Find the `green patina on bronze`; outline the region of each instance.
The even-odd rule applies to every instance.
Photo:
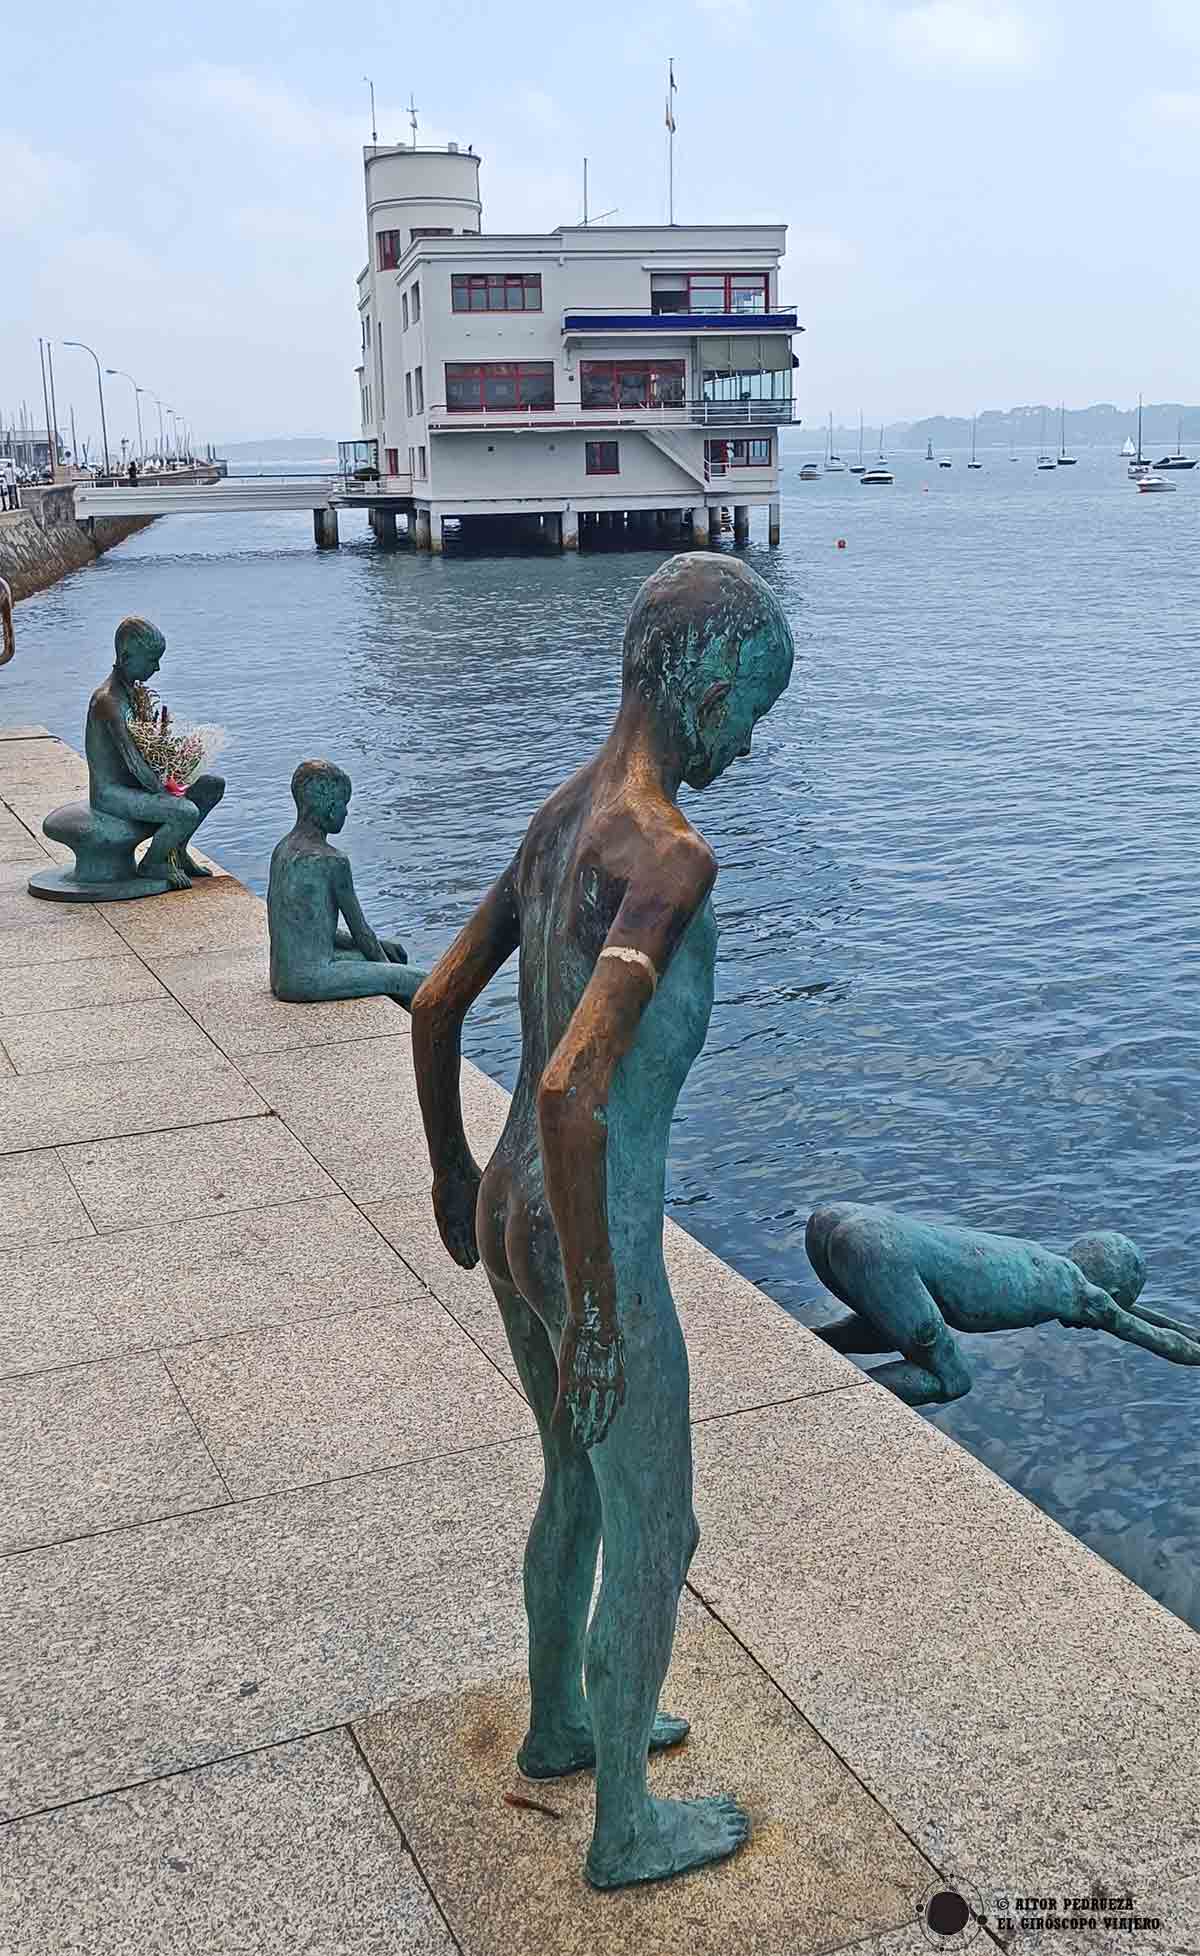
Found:
[[[375,936],[358,904],[349,858],[329,843],[328,836],[343,829],[353,788],[346,772],[328,761],[309,760],[297,766],[290,785],[297,810],[297,822],[272,853],[268,891],[271,989],[279,999],[301,1003],[388,995],[408,1006],[426,974],[409,966],[403,945]],[[338,929],[339,916],[349,928]]]
[[[853,1354],[899,1352],[902,1359],[871,1370],[868,1375],[911,1405],[948,1402],[965,1394],[973,1382],[969,1364],[954,1333],[996,1332],[1058,1322],[1067,1328],[1100,1330],[1178,1364],[1200,1365],[1200,1324],[1191,1330],[1137,1303],[1147,1275],[1141,1253],[1127,1237],[1108,1229],[1083,1235],[1061,1256],[1033,1242],[960,1227],[924,1222],[866,1204],[822,1204],[809,1218],[805,1235],[808,1258],[821,1281],[853,1314],[817,1332],[834,1349]]]
[[[213,873],[191,857],[187,847],[201,823],[224,796],[225,782],[216,774],[202,774],[180,796],[169,793],[128,732],[134,713],[133,687],[147,682],[158,670],[167,645],[162,633],[145,619],[130,616],[116,628],[114,669],[89,701],[85,729],[85,748],[89,777],[89,802],[62,805],[43,820],[45,835],[73,849],[75,869],[37,872],[28,882],[34,896],[68,901],[127,900],[190,887],[193,878],[206,878]],[[135,849],[149,838],[149,846],[138,863]]]
[[[794,663],[791,633],[773,593],[741,562],[692,553],[672,559],[641,588],[626,629],[620,710],[603,748],[536,813],[519,851],[413,1000],[414,1063],[432,1163],[434,1208],[446,1248],[466,1268],[482,1258],[541,1437],[546,1480],[524,1560],[532,1715],[518,1764],[533,1779],[596,1767],[596,1818],[585,1873],[600,1888],[660,1878],[728,1856],[749,1836],[749,1816],[727,1795],[687,1802],[652,1799],[647,1784],[647,1751],[684,1738],[686,1722],[657,1715],[685,1574],[695,1549],[687,1353],[663,1264],[662,1239],[667,1141],[676,1098],[707,1034],[718,929],[709,897],[718,868],[710,848],[676,806],[681,784],[704,789],[750,749],[753,727],[785,690]],[[523,1056],[505,1130],[482,1176],[465,1141],[459,1090],[460,1029],[470,1004],[517,949]],[[603,1546],[603,1578],[597,1609],[588,1623],[597,1555]]]

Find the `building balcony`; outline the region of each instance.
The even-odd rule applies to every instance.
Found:
[[[795,306],[767,310],[666,312],[620,308],[563,311],[562,331],[564,340],[610,336],[649,335],[655,337],[692,337],[699,334],[754,335],[800,332]]]
[[[583,408],[577,401],[550,406],[449,408],[445,405],[427,405],[426,414],[429,430],[442,434],[488,431],[541,432],[579,429],[590,433],[612,429],[648,430],[660,427],[726,429],[776,426],[793,422],[793,401],[788,398],[738,400],[697,400],[677,405]]]

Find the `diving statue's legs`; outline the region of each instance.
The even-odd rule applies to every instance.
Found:
[[[901,1352],[904,1360],[869,1369],[867,1375],[911,1406],[949,1402],[969,1392],[973,1376],[957,1339],[945,1324],[937,1305],[906,1256],[887,1257],[877,1245],[871,1259],[856,1260],[852,1277],[856,1310],[850,1317],[818,1329],[817,1336],[843,1353]],[[838,1244],[836,1233],[828,1245],[831,1273],[836,1283]]]
[[[491,1278],[520,1380],[538,1420],[546,1478],[525,1554],[524,1595],[529,1627],[530,1729],[517,1757],[520,1771],[533,1780],[561,1777],[596,1765],[592,1718],[583,1688],[584,1653],[601,1529],[600,1499],[588,1453],[574,1447],[564,1431],[550,1426],[558,1385],[556,1357],[543,1323],[514,1288]],[[655,1719],[649,1742],[651,1751],[675,1745],[687,1737],[688,1721],[663,1715]]]

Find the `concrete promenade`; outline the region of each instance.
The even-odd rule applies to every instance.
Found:
[[[505,1805],[523,1725],[521,1555],[540,1480],[540,1453],[485,1281],[448,1261],[432,1225],[406,1015],[386,1001],[289,1008],[268,994],[264,906],[232,877],[131,905],[62,906],[29,899],[25,879],[58,850],[40,839],[41,815],[84,788],[82,762],[40,728],[0,734],[0,1945],[3,1956],[450,1954],[789,1956],[855,1947],[864,1956],[910,1956],[940,1941],[916,1921],[923,1896],[958,1885],[988,1914],[976,1949],[1200,1953],[1200,1638],[671,1224],[666,1251],[692,1358],[698,1510],[702,1528],[664,1704],[694,1719],[692,1741],[652,1768],[657,1791],[737,1791],[755,1815],[753,1843],[731,1863],[669,1885],[599,1898],[581,1880],[591,1780],[529,1788],[557,1817]],[[1150,1929],[999,1930],[1021,1899],[1129,1895]],[[467,1068],[467,1126],[482,1157],[504,1118],[503,1091]]]

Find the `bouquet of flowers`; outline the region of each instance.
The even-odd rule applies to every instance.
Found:
[[[130,735],[142,756],[161,778],[163,788],[169,794],[183,796],[206,762],[215,757],[224,739],[223,729],[213,726],[187,727],[173,720],[168,709],[151,689],[137,681],[131,689],[133,712],[128,724]]]

